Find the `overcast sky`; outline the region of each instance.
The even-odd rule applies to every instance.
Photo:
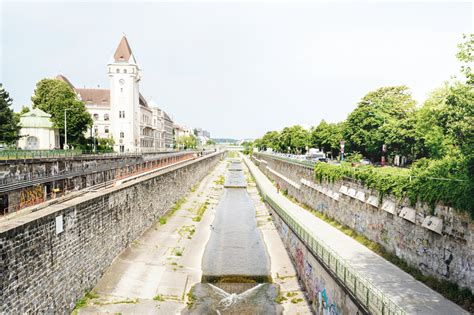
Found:
[[[143,70],[140,91],[147,99],[152,98],[178,122],[188,126],[208,129],[213,137],[254,138],[269,130],[279,130],[292,124],[315,125],[322,119],[333,122],[342,121],[366,93],[381,86],[405,84],[410,87],[416,100],[421,103],[430,91],[459,72],[459,64],[455,57],[457,44],[462,40],[462,33],[473,32],[473,8],[470,2],[377,3],[373,2],[335,3],[284,2],[272,3],[226,2],[222,3],[204,2],[104,2],[100,3],[24,2],[0,0],[1,38],[0,81],[13,97],[15,110],[29,104],[37,81],[63,73],[78,87],[109,87],[106,64],[125,32],[133,52]]]

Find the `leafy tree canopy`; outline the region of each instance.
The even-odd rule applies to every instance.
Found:
[[[344,132],[345,136],[345,140],[348,140],[352,150],[358,151],[367,157],[373,160],[380,158],[381,154],[382,145],[386,144],[389,150],[392,149],[393,154],[401,138],[403,142],[412,142],[412,134],[401,126],[410,126],[409,118],[414,112],[416,103],[412,98],[407,86],[393,86],[391,87],[383,87],[368,93],[358,104],[357,108],[349,114]]]
[[[6,144],[13,144],[20,138],[19,133],[20,128],[18,122],[19,122],[10,106],[11,106],[13,101],[8,92],[3,88],[2,84],[0,84],[0,142]]]
[[[87,129],[91,127],[93,122],[91,117],[82,101],[78,100],[76,94],[71,87],[64,82],[54,79],[43,79],[37,83],[35,91],[32,97],[33,107],[38,108],[52,115],[51,119],[53,123],[54,127],[58,127],[62,144],[64,141],[64,113],[67,109],[67,129],[68,143],[76,145],[84,143],[85,133]]]

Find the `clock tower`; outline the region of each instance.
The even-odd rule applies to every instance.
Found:
[[[111,134],[114,140],[114,151],[119,152],[132,152],[140,148],[139,103],[139,82],[141,78],[140,70],[139,66],[134,57],[126,37],[123,36],[114,54],[108,64],[108,74],[110,82],[110,106]]]

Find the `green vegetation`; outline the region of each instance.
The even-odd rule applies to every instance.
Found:
[[[202,217],[207,209],[210,203],[207,199],[205,202],[201,204],[199,208],[197,210],[196,215],[192,220],[196,222],[200,222],[202,218]]]
[[[290,298],[293,297],[297,296],[299,294],[296,292],[289,292],[285,295]]]
[[[13,145],[20,138],[19,133],[20,128],[19,123],[19,118],[15,115],[13,111],[10,107],[13,101],[9,94],[3,87],[0,82],[0,144],[9,144]]]
[[[165,301],[165,300],[162,295],[159,294],[157,295],[153,298],[153,300],[158,301]]]
[[[195,149],[197,146],[197,139],[194,135],[191,135],[187,136],[182,136],[177,138],[175,145],[177,148],[184,149]]]
[[[187,305],[188,309],[192,308],[192,307],[194,304],[196,300],[196,298],[192,291],[192,288],[187,294]]]
[[[474,77],[470,65],[474,59],[474,34],[464,35],[463,41],[458,47],[457,57],[462,64],[461,71],[466,78],[453,79],[433,91],[421,106],[417,106],[407,86],[395,86],[381,87],[367,93],[357,104],[346,120],[338,123],[327,123],[323,121],[308,132],[299,126],[286,127],[281,131],[269,131],[261,138],[255,140],[253,145],[261,150],[269,148],[282,153],[304,153],[306,146],[322,149],[334,158],[340,155],[340,142],[344,140],[345,160],[351,162],[358,162],[364,157],[374,162],[380,162],[383,156],[388,163],[393,163],[401,157],[405,158],[411,166],[411,170],[367,167],[351,167],[344,163],[340,166],[325,165],[320,163],[315,167],[315,176],[321,180],[336,181],[346,177],[361,181],[368,187],[376,189],[382,198],[387,194],[391,194],[398,198],[408,198],[413,205],[418,201],[426,202],[434,210],[435,205],[441,202],[458,210],[468,212],[474,218],[474,164]]]
[[[281,291],[279,291],[277,296],[275,298],[275,302],[279,304],[281,304],[288,299],[283,295]]]
[[[400,199],[408,197],[413,206],[417,201],[426,202],[433,209],[439,201],[458,210],[469,212],[474,218],[474,200],[471,196],[474,189],[474,183],[469,176],[469,160],[461,154],[455,157],[451,156],[438,160],[421,159],[415,163],[411,169],[407,169],[387,167],[362,166],[354,167],[347,163],[339,165],[334,165],[323,163],[316,163],[314,173],[316,178],[320,181],[325,180],[331,182],[339,181],[345,178],[349,178],[357,180],[367,187],[375,189],[379,192],[380,198],[390,194]],[[437,180],[441,177],[445,180]]]
[[[180,209],[183,204],[187,201],[186,197],[182,197],[171,207],[169,211],[167,211],[164,215],[159,218],[159,223],[162,224],[162,225],[167,223],[167,219],[171,217],[174,213]]]
[[[64,143],[64,114],[67,110],[67,122],[68,144],[78,147],[86,147],[87,143],[84,136],[86,131],[91,127],[93,122],[91,116],[87,110],[83,101],[78,100],[77,96],[73,89],[66,83],[57,79],[43,79],[37,83],[36,88],[32,97],[33,108],[38,108],[50,114],[54,127],[59,129],[60,139],[61,143]]]
[[[220,175],[217,180],[216,180],[213,182],[217,185],[223,185],[225,181],[225,179],[223,175]]]
[[[91,300],[99,298],[99,295],[98,295],[92,291],[89,291],[85,293],[84,297],[83,297],[76,302],[74,310],[73,310],[72,314],[75,315],[78,313],[78,310],[86,306],[89,302]]]
[[[235,151],[228,151],[227,153],[227,157],[230,158],[238,158],[238,153]]]
[[[292,300],[291,298],[291,303],[296,304],[303,301],[303,299],[301,298],[293,298]]]
[[[173,252],[173,255],[178,256],[182,256],[184,251],[184,248],[179,247],[175,247],[172,252]]]

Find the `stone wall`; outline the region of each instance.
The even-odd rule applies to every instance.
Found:
[[[193,161],[187,162],[156,174],[144,177],[136,182],[129,182],[113,188],[97,192],[8,221],[0,222],[0,313],[68,313],[73,309],[76,302],[85,292],[93,287],[113,260],[117,256],[159,218],[180,198],[215,166],[222,154],[213,154]]]
[[[407,200],[397,200],[389,196],[385,198],[380,202],[378,193],[365,187],[359,183],[349,180],[333,183],[324,182],[319,184],[314,178],[312,168],[278,159],[266,154],[256,154],[253,159],[264,173],[297,200],[349,227],[373,241],[380,243],[388,250],[420,269],[423,273],[432,275],[438,278],[453,281],[474,291],[474,225],[468,214],[460,213],[449,207],[438,204],[433,215],[427,205],[421,204],[411,208]]]

